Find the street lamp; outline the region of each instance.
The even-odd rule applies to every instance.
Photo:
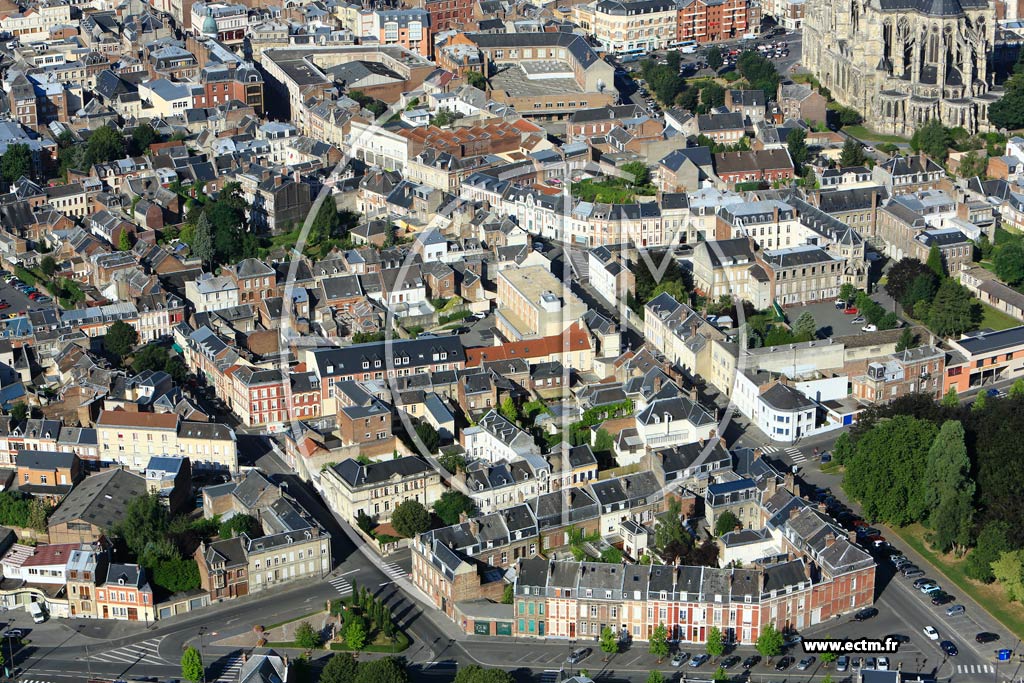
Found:
[[[85,647],[86,655],[86,659],[90,681],[92,679],[91,664],[91,660],[89,654],[89,644],[86,638]],[[78,633],[85,638],[84,632],[86,628],[86,624],[81,624],[78,628]]]

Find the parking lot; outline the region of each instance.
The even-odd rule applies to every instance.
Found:
[[[792,325],[805,312],[809,312],[813,317],[818,328],[818,337],[823,339],[834,336],[847,336],[866,333],[862,328],[867,324],[859,314],[846,314],[843,309],[836,308],[835,302],[830,301],[785,308],[785,312],[788,320]],[[892,299],[880,292],[872,295],[872,299],[888,310],[893,310],[893,304]]]
[[[55,301],[33,301],[29,296],[4,281],[0,279],[0,297],[9,307],[0,309],[0,318],[11,318],[23,315],[29,311],[55,307]],[[40,290],[40,294],[50,297]]]

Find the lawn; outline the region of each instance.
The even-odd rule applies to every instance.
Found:
[[[925,529],[920,525],[916,524],[899,529],[893,530],[901,539],[935,566],[962,591],[972,598],[995,618],[1008,628],[1018,637],[1024,637],[1024,606],[1007,600],[1004,590],[997,584],[983,584],[967,577],[963,570],[964,560],[951,554],[941,555],[936,553],[928,547],[924,540]]]
[[[909,144],[909,140],[903,137],[876,133],[861,125],[854,125],[852,126],[844,126],[843,131],[859,139],[871,142],[880,143]]]
[[[1023,325],[1021,321],[986,304],[981,303],[983,313],[983,317],[980,328],[990,328],[994,330],[1002,330]]]
[[[617,204],[636,204],[635,195],[653,196],[657,190],[651,185],[637,187],[630,184],[624,179],[616,177],[611,177],[600,180],[588,179],[572,184],[572,193],[574,197],[587,202],[599,202]]]

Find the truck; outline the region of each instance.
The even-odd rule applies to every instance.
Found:
[[[47,617],[41,605],[37,602],[32,602],[28,604],[28,610],[33,619],[34,623],[43,623]]]

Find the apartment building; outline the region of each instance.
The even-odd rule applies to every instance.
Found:
[[[492,408],[481,418],[477,424],[463,429],[461,438],[467,457],[475,460],[479,459],[492,464],[502,461],[510,462],[531,456],[540,456],[540,451],[532,436],[508,420]]]
[[[676,42],[693,41],[704,43],[738,39],[747,33],[756,31],[760,28],[761,8],[759,3],[748,0],[683,0],[677,7]]]
[[[234,431],[225,425],[214,423],[195,423],[183,421],[175,413],[142,413],[117,410],[103,410],[96,423],[97,437],[101,445],[100,461],[120,464],[136,471],[144,471],[151,458],[164,455],[181,455],[189,457],[195,468],[210,467],[237,471],[237,446]]]
[[[835,299],[843,282],[845,260],[831,254],[818,246],[807,245],[767,251],[763,252],[761,263],[771,287],[771,299],[784,306],[799,305]]]
[[[357,527],[359,518],[366,516],[378,523],[387,523],[396,507],[405,500],[416,500],[429,509],[445,490],[439,473],[421,456],[409,456],[400,458],[364,464],[350,458],[322,471],[321,482],[325,498],[331,509],[352,525]]]
[[[932,345],[926,345],[892,354],[886,359],[869,363],[866,372],[850,378],[852,397],[868,403],[884,403],[912,393],[924,393],[930,395],[937,400],[942,397],[946,355],[944,351]]]
[[[508,268],[499,272],[497,278],[498,300],[500,304],[495,314],[497,328],[508,340],[517,341],[560,334],[583,316],[587,309],[586,305],[543,266],[530,266],[525,268]]]
[[[136,564],[120,564],[112,563],[107,565],[105,579],[95,587],[95,600],[96,614],[97,618],[133,621],[155,621],[154,600],[154,592],[147,579],[145,569]]]
[[[959,393],[971,389],[988,385],[998,381],[1012,380],[1024,376],[1024,326],[997,331],[986,331],[969,334],[958,340],[951,339],[946,342],[952,353],[947,357],[943,390],[943,394],[953,389]]]
[[[578,4],[573,7],[573,22],[595,37],[605,51],[616,53],[639,51],[648,52],[666,47],[675,40],[677,32],[677,10],[675,4],[666,0],[598,0],[588,4]]]

